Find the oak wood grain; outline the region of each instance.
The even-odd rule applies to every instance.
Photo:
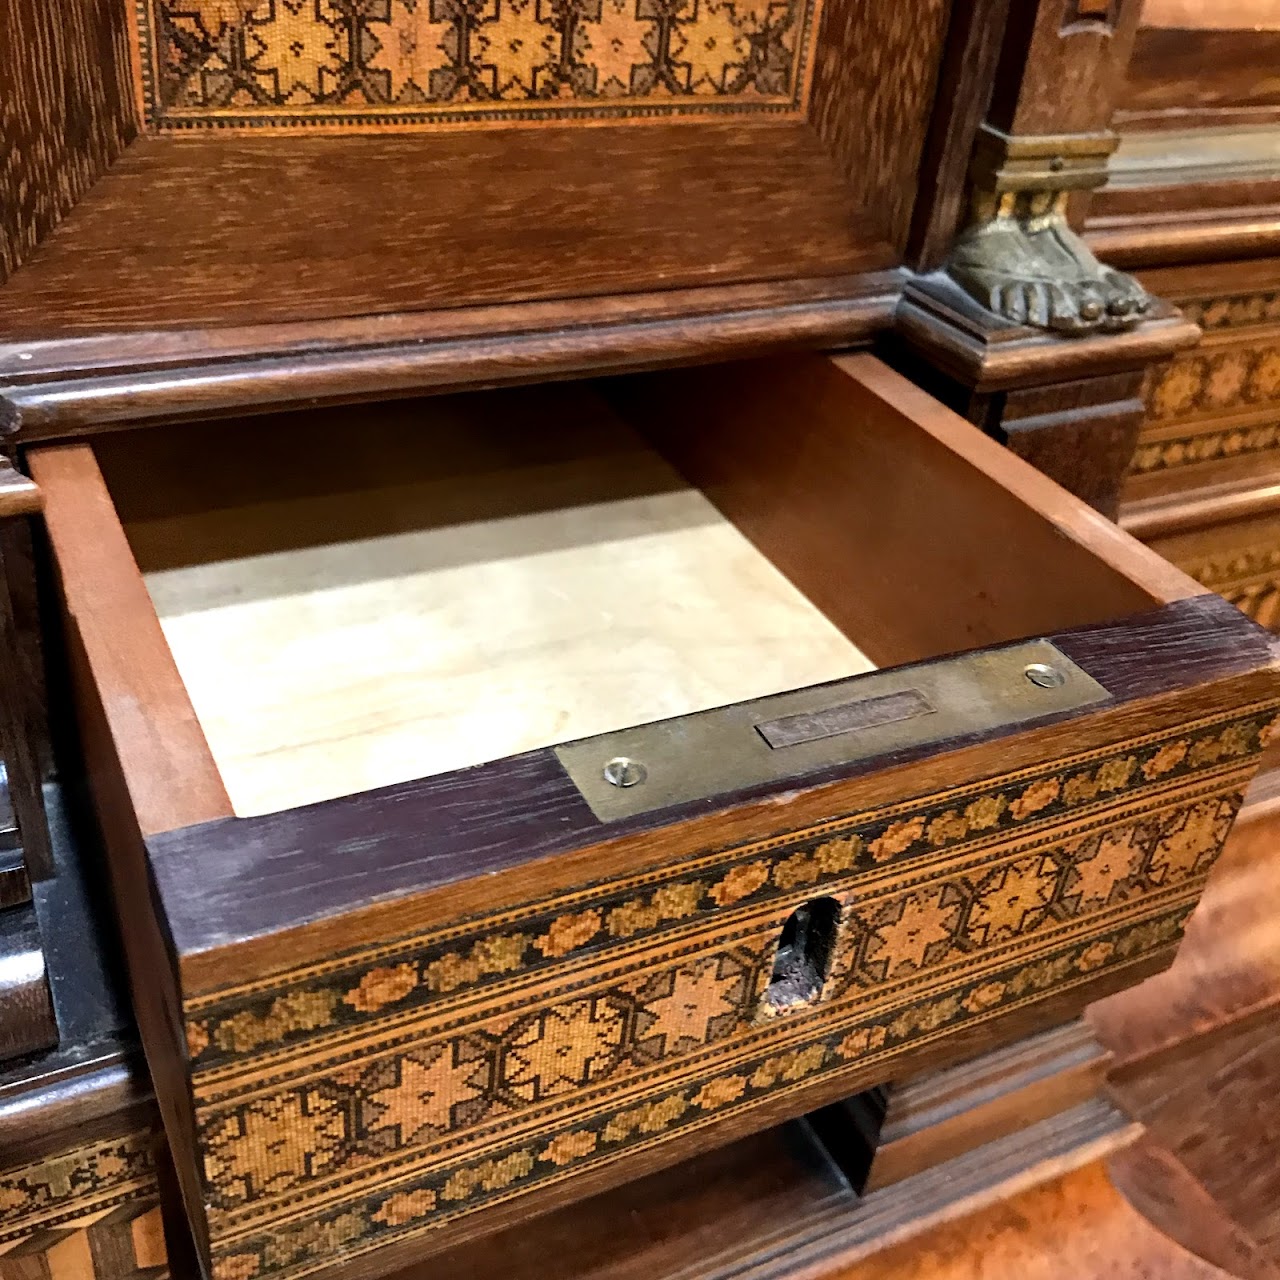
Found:
[[[126,10],[110,0],[72,0],[55,10],[37,0],[15,0],[5,9],[6,39],[0,54],[0,79],[5,86],[0,119],[0,283],[13,274],[43,238],[87,191],[137,134],[130,80]]]
[[[0,337],[25,340],[101,332],[327,319],[331,317],[853,272],[895,266],[895,253],[883,242],[878,209],[859,205],[813,131],[804,123],[716,123],[470,131],[410,135],[146,137],[137,141],[8,283]],[[179,220],[164,215],[176,201],[186,212]],[[432,192],[431,214],[423,216],[422,192]]]

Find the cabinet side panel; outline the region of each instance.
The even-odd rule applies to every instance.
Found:
[[[125,148],[137,132],[131,82],[125,3],[120,0],[73,0],[53,6],[40,0],[15,0],[5,7],[6,40],[0,47],[0,174],[0,282],[7,278]]]
[[[825,7],[815,58],[808,117],[858,197],[860,206],[881,213],[884,236],[900,248],[904,244],[918,180],[918,171],[944,47],[949,7],[945,0],[913,0],[906,4],[884,5],[871,0],[832,0]]]

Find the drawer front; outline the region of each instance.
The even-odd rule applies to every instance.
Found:
[[[662,869],[559,894],[190,1001],[185,1010],[194,1108],[217,1277],[307,1274],[333,1258],[410,1237],[749,1111],[828,1085],[833,1095],[894,1074],[903,1053],[1170,952],[1195,904],[1241,800],[1275,706],[1269,703],[1115,743],[1105,748],[758,841],[699,852]],[[820,986],[809,999],[778,1007],[770,999],[770,981],[783,923],[798,905],[826,898],[834,903],[834,936]]]

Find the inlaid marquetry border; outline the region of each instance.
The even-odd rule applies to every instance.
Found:
[[[715,0],[676,5],[588,0],[327,0],[325,5],[287,0],[133,0],[138,86],[149,125],[161,131],[426,129],[454,126],[780,116],[801,118],[808,88],[822,0]],[[618,22],[632,24],[628,84],[603,78],[620,54]],[[497,67],[519,48],[523,72],[513,80]],[[171,101],[167,80],[185,76],[189,101]]]
[[[296,1276],[615,1159],[844,1070],[863,1069],[966,1022],[983,1020],[1170,947],[1198,897],[1253,772],[1277,705],[1264,703],[988,780],[551,896],[191,1000],[186,1009],[193,1056],[192,1092],[217,1280]],[[781,922],[796,903],[821,894],[839,904],[838,946],[818,1002],[782,1012],[761,1002]]]
[[[252,1280],[261,1275],[303,1276],[340,1257],[355,1258],[395,1239],[409,1238],[461,1216],[614,1161],[748,1109],[766,1097],[773,1101],[858,1064],[887,1061],[907,1042],[924,1045],[950,1034],[960,1025],[974,1025],[1133,964],[1176,943],[1196,903],[1190,901],[1165,914],[1044,956],[1032,965],[1014,966],[889,1018],[867,1019],[835,1030],[801,1047],[760,1056],[670,1090],[660,1097],[607,1110],[538,1140],[502,1147],[480,1159],[441,1168],[422,1178],[388,1187],[308,1219],[237,1239],[214,1250],[215,1280]]]
[[[1103,810],[1109,805],[1252,752],[1271,710],[1262,703],[1247,717],[1209,719],[1175,733],[1155,734],[1001,777],[871,811],[845,815],[807,829],[713,851],[631,877],[616,877],[436,929],[341,953],[329,961],[193,997],[186,1003],[190,1063],[203,1076],[224,1064],[254,1061],[337,1029],[367,1026],[420,1008],[441,1007],[488,987],[615,946],[665,935],[703,913],[768,902],[789,902],[849,875],[891,869],[896,876],[906,864]]]
[[[158,1136],[152,1129],[88,1143],[21,1165],[0,1170],[0,1246],[55,1227],[94,1215],[130,1201],[154,1199],[158,1194],[155,1153]]]

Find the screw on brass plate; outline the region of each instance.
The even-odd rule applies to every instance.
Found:
[[[1067,677],[1059,670],[1049,665],[1041,663],[1031,663],[1024,670],[1024,674],[1029,681],[1038,687],[1046,689],[1058,688],[1064,685]]]
[[[620,756],[612,759],[605,764],[603,772],[604,779],[613,786],[621,788],[628,788],[644,782],[647,777],[647,771],[644,765],[627,757]]]

